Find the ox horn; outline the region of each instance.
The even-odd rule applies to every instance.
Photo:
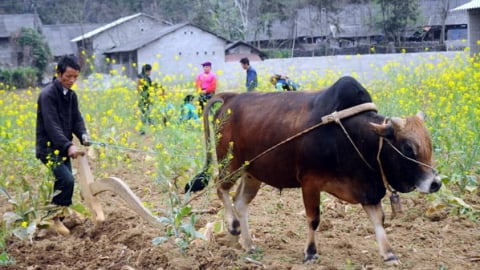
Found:
[[[426,115],[423,111],[418,111],[420,112],[417,112],[416,116],[423,121],[425,120],[427,116]]]
[[[406,120],[402,118],[398,117],[393,117],[390,119],[393,126],[395,130],[401,130],[405,127],[406,123]]]
[[[370,125],[377,134],[383,137],[387,137],[392,136],[394,131],[393,132],[392,124],[388,123],[389,124],[378,124],[371,122],[370,121]]]

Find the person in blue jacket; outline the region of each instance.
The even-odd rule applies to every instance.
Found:
[[[276,90],[281,91],[297,91],[299,87],[299,85],[293,81],[288,78],[290,77],[277,74],[271,76],[270,80],[271,84],[275,86]]]
[[[189,94],[190,95],[185,96],[183,106],[182,105],[180,120],[183,121],[194,120],[198,120],[199,118],[196,107],[195,107],[193,103],[194,99],[194,96]]]
[[[242,58],[240,61],[241,65],[244,70],[246,70],[246,84],[247,92],[254,91],[258,85],[257,73],[255,69],[250,65],[250,62],[248,58]]]

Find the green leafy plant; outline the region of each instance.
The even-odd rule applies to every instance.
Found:
[[[165,236],[160,236],[153,239],[152,243],[156,245],[162,244],[172,238],[179,249],[183,252],[189,246],[190,242],[198,238],[205,239],[204,235],[196,230],[195,227],[197,220],[196,216],[192,212],[192,208],[188,205],[183,205],[179,196],[173,189],[173,185],[170,184],[171,189],[168,196],[169,200],[170,211],[166,216],[158,218],[159,222],[167,226]]]
[[[4,266],[13,265],[15,264],[15,260],[11,257],[10,256],[6,250],[6,244],[4,240],[6,237],[5,232],[6,234],[6,230],[4,225],[2,225],[0,232],[0,266]]]
[[[13,211],[11,211],[4,213],[3,218],[6,224],[7,228],[10,228],[15,236],[23,240],[29,239],[31,242],[34,234],[36,230],[37,224],[35,220],[36,218],[36,213],[35,208],[31,205],[32,199],[32,194],[28,191],[18,194],[17,198],[13,198],[4,188],[0,187],[0,193],[7,197],[9,202],[13,207]]]

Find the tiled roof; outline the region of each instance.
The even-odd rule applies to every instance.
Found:
[[[101,27],[95,29],[82,35],[76,37],[71,40],[73,42],[77,42],[83,39],[89,38],[94,36],[100,33],[116,26],[133,19],[142,16],[150,16],[143,13],[138,13],[130,16],[124,17],[123,17],[113,22],[107,24]]]
[[[0,37],[10,37],[13,33],[17,31],[23,27],[33,28],[39,29],[41,26],[41,22],[38,16],[31,14],[0,14]]]
[[[101,24],[60,24],[58,25],[44,25],[42,29],[47,42],[53,55],[58,56],[76,54],[77,52],[77,48],[76,43],[70,41],[75,37],[83,34],[93,30],[101,26]]]
[[[468,10],[472,9],[476,9],[480,8],[480,0],[473,0],[469,2],[455,8],[450,11]]]

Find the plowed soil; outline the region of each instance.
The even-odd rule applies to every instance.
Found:
[[[70,235],[62,236],[48,229],[39,229],[32,242],[12,237],[8,240],[8,252],[17,263],[4,269],[52,270],[57,269],[273,269],[461,269],[480,269],[480,227],[479,223],[461,215],[452,215],[447,208],[431,211],[427,197],[415,192],[401,195],[404,213],[392,220],[388,198],[384,198],[385,225],[390,241],[402,264],[393,267],[384,263],[378,253],[372,225],[361,206],[346,204],[328,195],[322,194],[322,208],[321,223],[316,235],[319,260],[308,264],[303,263],[303,252],[307,231],[300,190],[285,190],[281,192],[265,185],[251,204],[249,220],[251,232],[259,252],[252,254],[246,253],[234,238],[224,231],[215,232],[209,241],[196,240],[182,251],[175,242],[174,238],[160,245],[154,245],[151,240],[159,236],[165,236],[166,227],[160,224],[155,226],[148,223],[133,211],[115,194],[106,191],[99,196],[106,218],[104,223],[95,225],[88,216],[71,215],[66,217],[65,224],[71,231]],[[140,199],[154,212],[158,209],[168,210],[167,191],[142,173],[146,170],[154,170],[147,161],[139,160],[138,165],[128,170],[124,168],[111,169],[107,174],[122,178]],[[198,220],[196,229],[201,230],[207,223],[223,220],[220,203],[210,183],[209,190],[191,202]],[[480,200],[477,193],[468,202],[477,206]],[[181,198],[182,180],[177,190]],[[1,210],[9,210],[3,200]],[[80,200],[77,184],[76,200]],[[91,161],[92,170],[96,170],[95,163]]]

